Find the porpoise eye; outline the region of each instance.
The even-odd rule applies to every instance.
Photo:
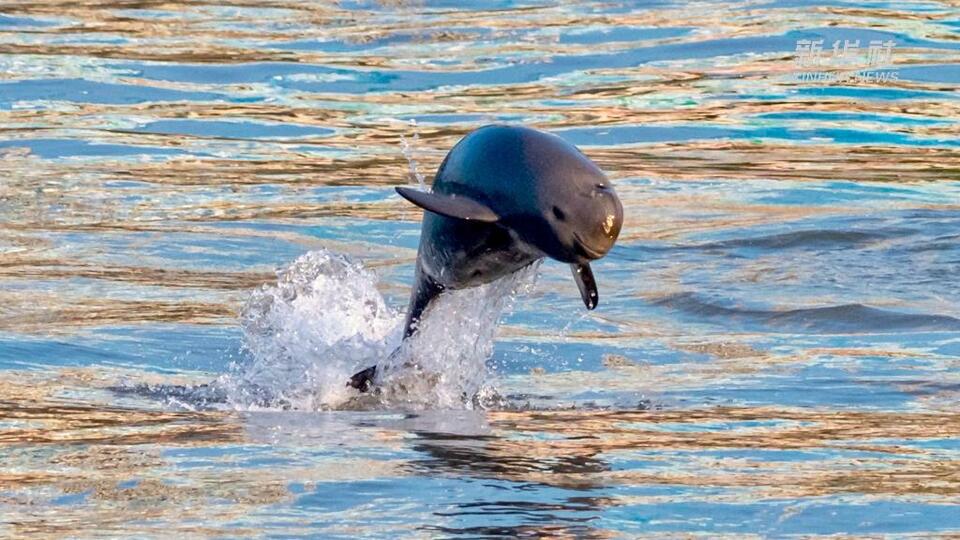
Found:
[[[554,206],[552,209],[554,217],[560,221],[564,221],[566,217],[564,212],[558,207]]]

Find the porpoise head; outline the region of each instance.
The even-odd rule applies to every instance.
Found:
[[[439,169],[431,193],[405,188],[396,188],[401,195],[422,208],[445,216],[494,224],[507,229],[524,248],[570,265],[586,307],[593,310],[598,300],[597,288],[588,262],[605,255],[614,245],[622,226],[623,208],[611,184],[601,170],[574,146],[557,136],[528,128],[509,126],[488,126],[472,132],[452,149]]]

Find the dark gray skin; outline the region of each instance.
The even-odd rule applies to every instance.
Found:
[[[431,193],[407,188],[396,188],[400,195],[425,210],[415,272],[415,281],[407,314],[404,337],[413,335],[421,318],[433,299],[445,290],[477,287],[513,273],[546,256],[569,264],[587,309],[596,307],[599,295],[589,262],[605,255],[612,247],[622,227],[623,209],[614,189],[600,169],[574,146],[553,135],[529,128],[497,125],[483,127],[469,134],[450,151],[438,170]],[[370,388],[376,374],[375,365],[352,376],[347,384],[364,392]]]

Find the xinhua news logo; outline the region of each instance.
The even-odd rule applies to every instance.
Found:
[[[837,39],[825,49],[825,40],[803,40],[796,41],[795,65],[799,70],[793,74],[797,82],[826,83],[880,83],[898,81],[900,75],[894,70],[886,68],[892,64],[893,52],[897,42],[890,40],[870,40],[866,47],[861,46],[860,40]]]

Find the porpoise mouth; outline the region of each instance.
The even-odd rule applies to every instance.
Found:
[[[575,249],[578,254],[590,260],[594,260],[603,257],[606,253],[606,251],[601,251],[593,248],[586,243],[579,234],[575,232],[573,235],[575,240]]]

